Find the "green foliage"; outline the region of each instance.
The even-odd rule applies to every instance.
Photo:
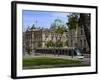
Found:
[[[68,41],[66,39],[65,45],[68,46],[69,46],[68,43]]]
[[[54,47],[55,46],[53,41],[49,40],[51,41],[49,41],[45,44],[47,48],[48,47]]]
[[[69,30],[74,29],[76,28],[79,23],[79,15],[80,14],[74,13],[68,16],[68,23],[67,23]]]
[[[38,47],[42,47],[42,43],[40,41],[38,44]]]
[[[29,55],[31,54],[31,48],[30,47],[26,47],[26,50]]]
[[[59,40],[58,39],[55,43],[55,46],[58,47],[63,47],[63,42]]]
[[[59,40],[58,40],[55,42],[54,42],[50,40],[51,41],[49,41],[44,45],[47,45],[45,46],[49,48],[50,47],[63,47],[63,42]]]
[[[63,34],[64,31],[65,33],[66,29],[66,28],[63,22],[59,19],[55,19],[53,23],[51,24],[51,28],[54,32],[59,34]]]
[[[27,53],[30,55],[32,50],[31,49],[30,45],[28,44],[30,43],[29,40],[26,44],[25,48]]]
[[[62,35],[64,33],[65,29],[63,27],[59,27],[55,29],[54,28],[54,32]]]

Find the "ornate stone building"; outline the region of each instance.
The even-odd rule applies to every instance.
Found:
[[[69,47],[72,47],[70,46],[74,47],[78,47],[84,49],[84,51],[88,51],[86,52],[90,51],[90,50],[89,46],[91,45],[91,25],[90,26],[91,20],[91,15],[89,14],[84,14],[86,15],[85,19],[84,23],[85,22],[84,24],[87,26],[82,25],[78,27],[78,31],[76,32],[78,32],[76,37],[75,29],[69,31],[68,34],[68,39]],[[88,38],[89,40],[88,41],[90,41],[89,44],[90,42],[90,45],[88,44],[87,40]],[[88,34],[88,37],[86,40],[86,34]],[[76,43],[77,41],[77,45]],[[82,19],[83,19],[83,18],[82,17]],[[85,32],[86,32],[86,33],[85,34]]]
[[[24,32],[23,33],[23,47],[25,50],[30,49],[31,51],[35,49],[36,48],[45,48],[47,47],[46,44],[49,40],[50,41],[57,42],[55,41],[59,40],[63,42],[63,46],[64,48],[71,47],[76,47],[84,49],[88,51],[89,49],[89,45],[87,43],[86,37],[84,31],[84,27],[82,26],[79,27],[77,32],[77,36],[76,33],[75,29],[71,30],[67,31],[69,30],[63,32],[63,34],[59,34],[55,32],[50,28],[51,29],[48,29],[44,28],[46,29],[35,28],[35,25],[34,25],[30,28],[29,28]],[[52,28],[58,28],[54,26],[56,26],[60,27],[59,26],[65,27],[64,26],[61,22],[61,20],[55,20],[55,23],[52,24]],[[89,22],[88,22],[89,24],[91,23]],[[90,27],[89,28],[90,30]]]
[[[48,41],[52,41],[55,42],[59,40],[62,42],[63,42],[63,46],[66,47],[66,45],[65,44],[68,39],[66,35],[66,33],[65,31],[62,35],[54,32],[53,31],[48,29],[44,29],[43,31],[42,29],[42,47],[46,47],[46,45],[45,45]]]
[[[38,48],[42,46],[42,30],[41,29],[37,29],[33,26],[30,28],[29,28],[24,32],[23,37],[23,44],[25,49],[29,49],[32,50],[36,48]]]
[[[84,31],[83,26],[82,26],[78,28],[78,33],[76,37],[75,30],[72,30],[68,32],[68,46],[70,47],[74,47],[83,48],[81,49],[89,50],[89,47],[87,43],[86,37]],[[77,43],[76,45],[76,41],[77,39]]]
[[[75,32],[75,30],[70,31],[62,33],[64,34],[62,35],[55,33],[48,29],[36,29],[32,27],[33,28],[31,28],[27,30],[25,30],[27,31],[23,33],[24,37],[23,35],[23,44],[24,48],[27,48],[25,49],[30,48],[32,50],[36,48],[46,48],[46,43],[51,40],[51,41],[56,42],[57,40],[61,40],[63,43],[64,47],[75,47],[84,48],[88,50],[89,48],[87,43],[85,34],[84,33],[84,29],[82,27],[78,29],[78,33],[77,36],[76,38]],[[77,45],[74,43],[76,43],[76,39],[77,37]],[[67,42],[68,45],[67,46],[65,45]]]
[[[68,40],[66,34],[66,33],[65,31],[63,35],[62,35],[52,32],[52,30],[46,29],[38,29],[31,27],[33,28],[29,28],[24,32],[23,33],[23,44],[24,48],[27,48],[25,49],[30,48],[32,50],[36,48],[46,48],[46,43],[49,41],[57,42],[55,41],[60,40],[63,42],[63,46],[67,40]]]

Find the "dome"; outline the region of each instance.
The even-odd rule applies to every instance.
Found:
[[[55,19],[53,23],[52,25],[51,23],[51,28],[63,27],[64,25],[64,23],[59,19]]]

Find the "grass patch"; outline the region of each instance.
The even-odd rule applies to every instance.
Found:
[[[47,66],[52,65],[64,65],[77,64],[81,64],[81,61],[75,60],[71,60],[58,58],[54,58],[44,57],[35,57],[33,58],[23,59],[23,67],[27,67],[36,66],[49,65]]]

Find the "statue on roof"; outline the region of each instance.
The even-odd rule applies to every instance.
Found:
[[[32,29],[36,29],[35,25],[33,24],[31,28]]]

